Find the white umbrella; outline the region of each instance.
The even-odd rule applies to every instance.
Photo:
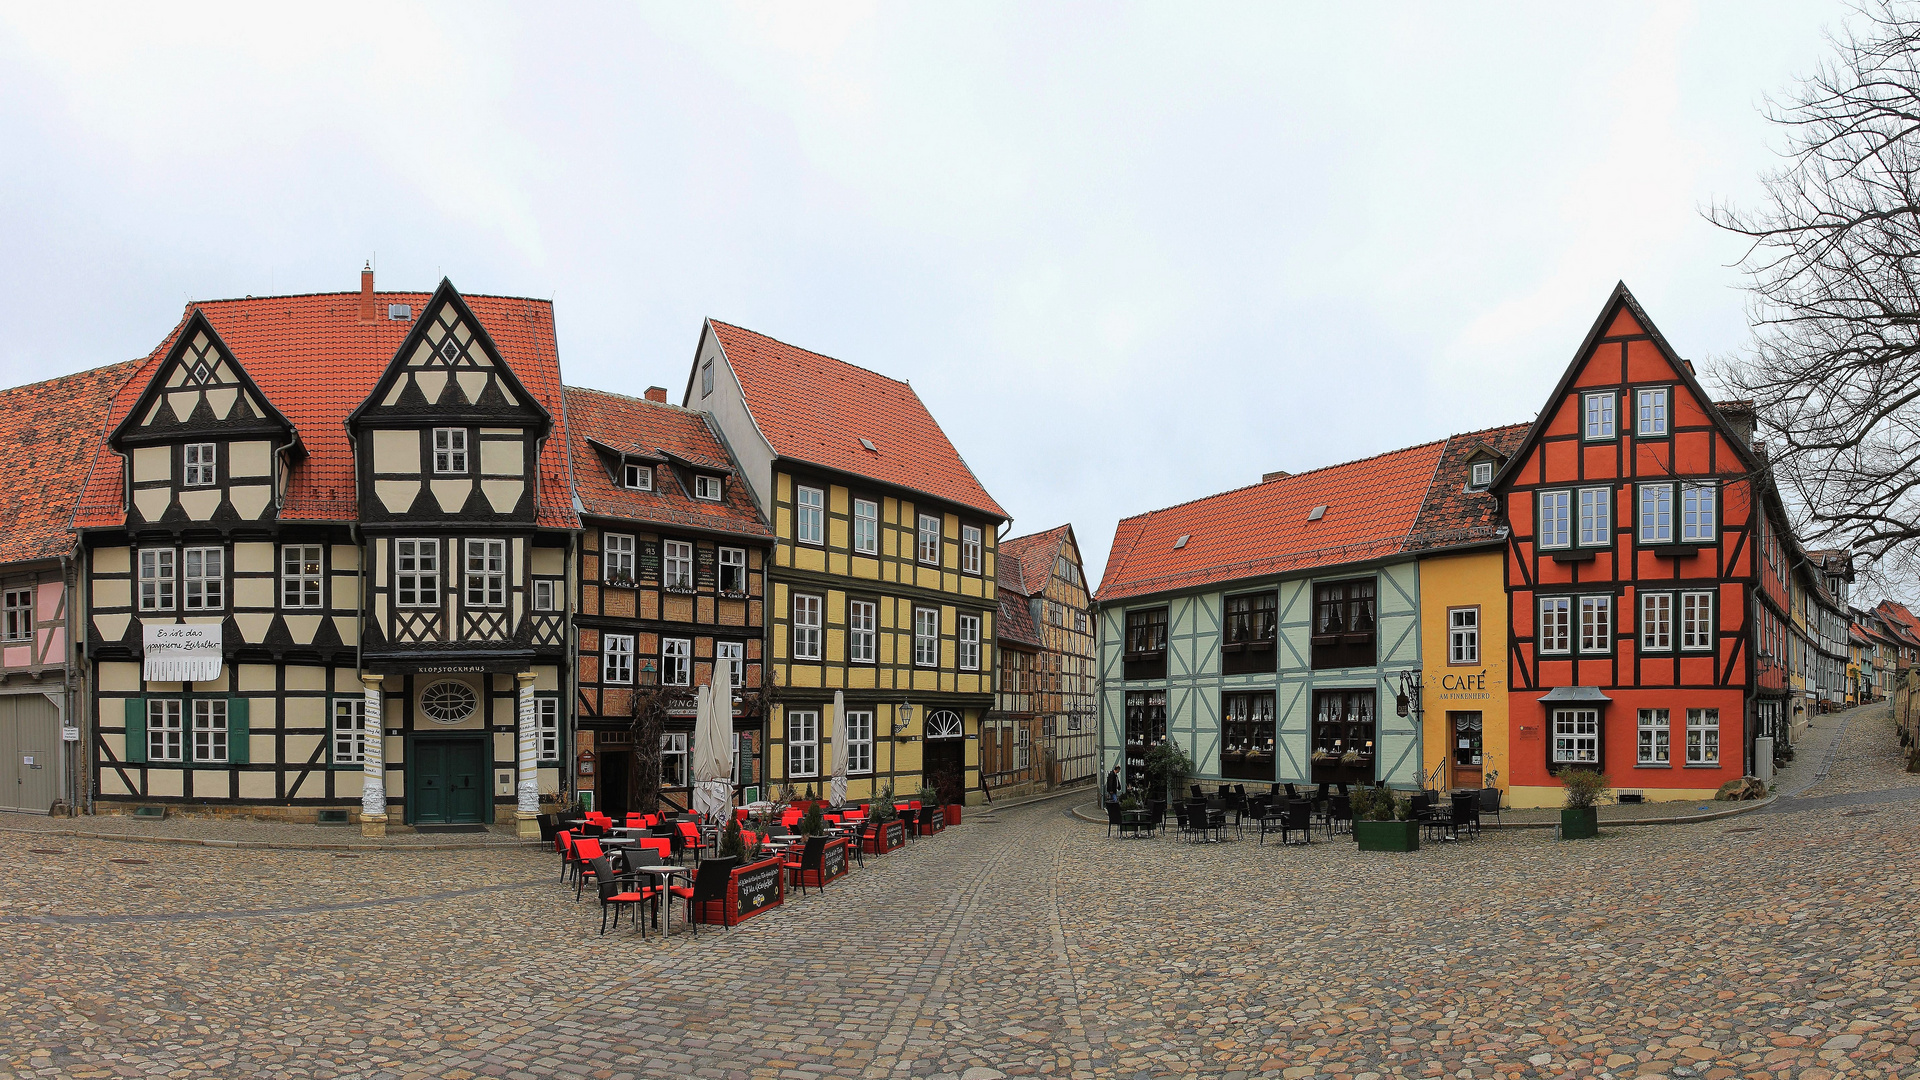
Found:
[[[696,697],[696,724],[692,748],[694,788],[692,795],[692,808],[696,815],[709,822],[723,822],[732,809],[731,750],[732,718],[731,659],[719,658],[714,662],[711,683],[699,688]]]
[[[832,734],[832,743],[835,760],[829,795],[830,805],[836,809],[844,805],[847,795],[847,728],[844,695],[841,691],[836,691],[834,702],[834,724]]]

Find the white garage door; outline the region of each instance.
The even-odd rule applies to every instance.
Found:
[[[46,814],[58,796],[61,767],[59,757],[61,750],[58,712],[52,702],[40,694],[0,695],[0,809]]]

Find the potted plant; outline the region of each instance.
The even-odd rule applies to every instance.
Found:
[[[1597,835],[1597,802],[1611,792],[1610,777],[1594,769],[1567,768],[1562,770],[1559,777],[1565,791],[1565,805],[1561,812],[1561,839],[1590,838]]]
[[[921,804],[921,809],[918,817],[919,835],[931,835],[943,829],[947,823],[938,790],[930,785],[923,785],[917,797]]]
[[[819,804],[815,803],[807,808],[797,825],[798,834],[805,837],[810,837],[824,835],[825,829],[823,813]]]
[[[905,825],[899,820],[891,785],[886,785],[870,803],[868,820],[880,826],[877,832],[863,835],[863,851],[870,854],[883,854],[903,845],[905,841]]]
[[[1149,749],[1144,757],[1143,770],[1149,786],[1149,793],[1158,790],[1160,799],[1171,801],[1178,789],[1192,773],[1193,763],[1179,746],[1170,740],[1162,740]]]
[[[1419,849],[1419,823],[1414,820],[1411,799],[1383,785],[1356,788],[1351,801],[1354,818],[1354,831],[1359,851],[1414,851]]]

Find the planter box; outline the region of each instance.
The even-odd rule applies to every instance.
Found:
[[[1420,849],[1419,823],[1415,821],[1355,821],[1353,827],[1359,850],[1368,851],[1410,852]]]
[[[929,836],[944,830],[947,824],[944,813],[921,813],[918,825],[918,835]]]
[[[962,821],[962,805],[956,803],[947,805],[943,808],[945,824],[949,826],[959,825]]]
[[[1585,807],[1574,809],[1562,809],[1561,814],[1561,839],[1591,838],[1597,836],[1597,807]]]
[[[862,834],[862,851],[867,854],[883,854],[903,846],[906,842],[905,822],[898,818],[885,822],[877,835]]]
[[[785,873],[783,861],[777,857],[736,868],[730,876],[726,900],[725,925],[732,926],[746,919],[782,904],[784,899]]]

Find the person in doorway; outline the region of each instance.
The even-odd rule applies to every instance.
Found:
[[[1121,798],[1124,786],[1121,778],[1119,766],[1115,766],[1110,772],[1105,783],[1106,802],[1111,803],[1118,803]]]

